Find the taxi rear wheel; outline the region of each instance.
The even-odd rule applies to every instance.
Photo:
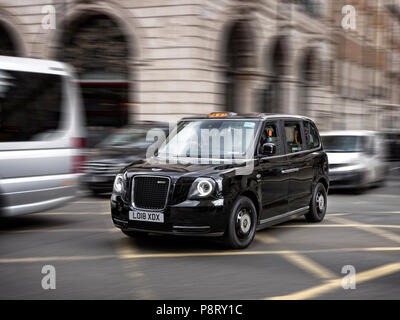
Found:
[[[232,208],[229,218],[227,229],[224,235],[224,241],[227,246],[234,249],[242,249],[247,247],[253,240],[255,235],[256,229],[257,216],[256,209],[253,203],[249,198],[245,197],[241,197],[237,199]]]
[[[326,212],[327,206],[327,193],[325,188],[323,184],[322,183],[318,183],[315,188],[312,197],[309,211],[305,216],[307,222],[321,222],[324,218]]]

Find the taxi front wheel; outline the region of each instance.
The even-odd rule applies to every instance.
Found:
[[[320,222],[323,220],[326,213],[327,205],[327,193],[325,188],[323,184],[322,183],[318,183],[315,188],[312,197],[309,211],[305,216],[307,222]]]
[[[247,247],[253,240],[255,235],[256,229],[257,215],[255,207],[252,201],[248,198],[243,196],[238,198],[234,204],[231,211],[229,218],[227,229],[224,235],[224,241],[227,246],[234,249],[242,249]]]

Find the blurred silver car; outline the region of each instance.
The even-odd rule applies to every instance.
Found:
[[[384,161],[385,155],[385,147],[381,135],[373,131],[333,131],[321,133],[324,147],[328,155],[329,167],[330,188],[359,188],[363,188],[374,185],[378,185],[384,182],[387,170],[387,166]]]
[[[80,150],[85,144],[86,139],[79,91],[73,80],[72,72],[67,65],[53,61],[0,56],[0,216],[11,216],[41,211],[61,204],[73,198],[78,187],[78,180],[83,160]]]

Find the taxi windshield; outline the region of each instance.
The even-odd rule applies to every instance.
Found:
[[[259,120],[223,119],[205,119],[203,120],[186,120],[179,122],[158,150],[158,157],[166,158],[171,157],[177,157],[211,159],[245,159],[251,154],[252,156],[253,144],[254,138],[258,128]]]

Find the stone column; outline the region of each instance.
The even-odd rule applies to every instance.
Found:
[[[277,111],[280,113],[289,114],[300,114],[298,99],[298,92],[297,88],[298,84],[294,76],[290,75],[285,77],[281,82],[281,86],[282,90],[281,95],[281,110]]]
[[[238,113],[242,113],[259,112],[260,110],[259,92],[258,91],[262,82],[262,75],[254,70],[247,70],[242,72],[236,76],[237,86],[237,92],[235,93],[237,100]]]

